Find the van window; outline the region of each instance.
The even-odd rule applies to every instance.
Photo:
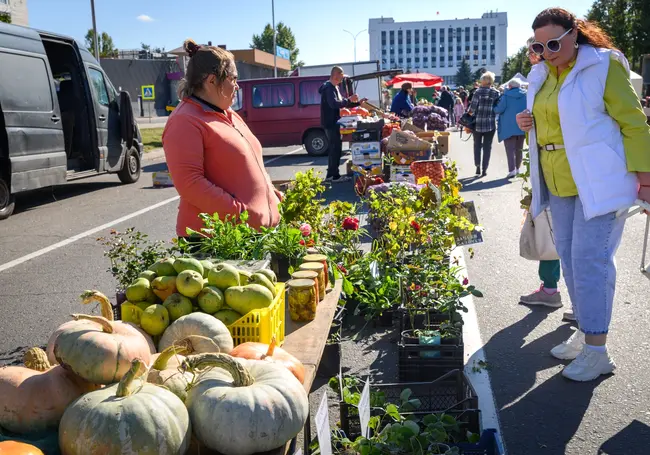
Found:
[[[2,106],[6,111],[21,112],[53,112],[53,99],[48,68],[44,59],[36,57],[0,52],[0,98],[3,102]]]
[[[99,71],[93,68],[89,68],[89,73],[91,80],[93,91],[96,99],[100,104],[105,106],[109,106],[109,98],[105,83],[103,74]]]
[[[280,107],[286,107],[293,106],[295,102],[294,83],[283,83],[281,84],[265,84],[253,86],[253,107],[257,108]]]
[[[325,81],[304,81],[300,83],[300,105],[316,105],[321,103],[321,96],[318,90],[322,86]]]
[[[236,96],[231,107],[233,111],[238,111],[242,109],[243,107],[243,90],[241,87],[237,92]]]

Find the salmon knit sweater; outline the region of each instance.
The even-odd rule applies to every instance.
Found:
[[[244,211],[248,211],[249,217],[248,223],[255,228],[275,226],[281,221],[278,209],[279,200],[263,164],[261,144],[238,115],[231,110],[220,113],[192,98],[185,98],[170,116],[165,128],[162,139],[167,164],[175,186],[180,196],[180,202],[176,230],[177,236],[187,236],[186,228],[200,230],[203,225],[198,215],[202,213],[218,213],[222,220],[227,214],[237,216]]]

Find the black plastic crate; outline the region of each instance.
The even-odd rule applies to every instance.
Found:
[[[381,141],[381,128],[379,129],[358,129],[352,133],[352,142],[377,142]]]
[[[398,346],[398,371],[400,381],[409,382],[432,381],[453,370],[464,368],[464,346],[461,331],[456,338],[442,338],[440,344],[421,345],[417,343],[416,339],[401,336]],[[432,324],[430,329],[440,330],[439,324]]]
[[[475,444],[466,443],[456,444],[451,444],[450,447],[459,447],[461,455],[504,455],[505,451],[500,443],[495,429],[486,429],[481,433],[481,437],[479,442]]]
[[[422,417],[435,413],[446,413],[455,417],[466,430],[476,433],[480,433],[480,414],[477,395],[462,369],[457,369],[449,372],[436,380],[427,382],[393,383],[384,384],[371,382],[371,392],[378,392],[383,393],[386,404],[400,404],[400,395],[404,389],[410,389],[412,393],[409,399],[419,399],[422,405],[415,411],[407,414],[417,417]],[[339,374],[339,393],[340,427],[347,437],[354,439],[361,435],[359,416],[357,407],[343,402],[343,390],[344,382]],[[371,415],[378,415],[378,411],[371,409]],[[364,385],[360,385],[358,391],[360,394]]]

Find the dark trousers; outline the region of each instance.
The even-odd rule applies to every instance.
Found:
[[[540,280],[543,282],[544,288],[551,289],[557,289],[560,276],[561,268],[559,260],[550,260],[548,261],[540,261],[539,263],[538,272]]]
[[[336,179],[340,177],[340,172],[339,170],[342,153],[342,144],[340,130],[337,126],[336,128],[326,128],[325,131],[328,141],[328,163],[327,178],[331,177]]]
[[[474,159],[476,168],[482,165],[483,172],[488,169],[491,153],[493,140],[496,130],[482,133],[476,132],[473,133],[474,137]],[[483,150],[482,163],[481,160],[481,148]]]
[[[522,164],[522,157],[524,141],[525,136],[521,135],[516,135],[518,136],[513,136],[504,140],[504,143],[506,151],[508,164],[508,171],[511,172],[520,169]]]

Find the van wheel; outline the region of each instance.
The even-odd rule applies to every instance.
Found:
[[[136,147],[132,147],[126,152],[123,168],[118,172],[118,176],[121,182],[128,184],[134,183],[138,181],[140,177],[141,171],[141,163],[139,153]]]
[[[320,130],[315,130],[308,133],[305,139],[304,145],[306,149],[308,154],[312,156],[323,156],[327,155],[329,145],[328,140],[324,131]]]
[[[0,221],[9,218],[12,214],[14,210],[15,206],[15,197],[10,191],[10,187],[2,176],[0,176]]]

